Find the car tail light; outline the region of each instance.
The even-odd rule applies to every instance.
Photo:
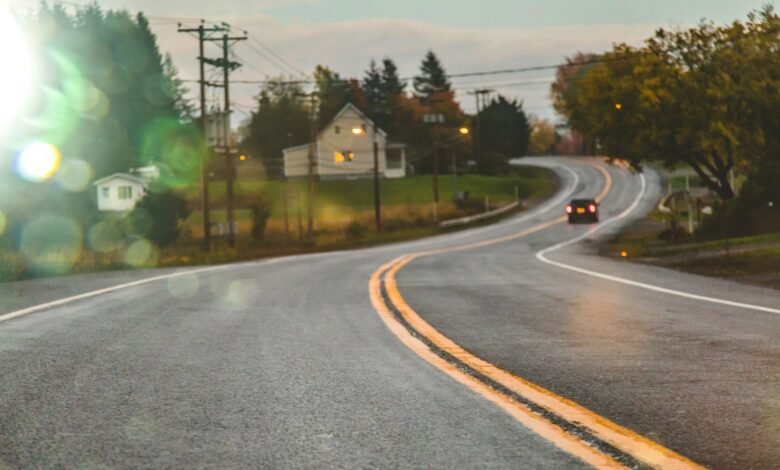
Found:
[[[567,205],[565,210],[566,210],[567,213],[570,214],[572,213],[572,207],[571,205]]]
[[[594,204],[590,204],[589,206],[589,210],[591,213],[595,213],[596,211],[596,206]]]

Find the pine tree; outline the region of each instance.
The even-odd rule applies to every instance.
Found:
[[[420,75],[414,77],[414,88],[417,95],[420,99],[430,101],[435,99],[444,94],[451,94],[451,84],[447,78],[447,74],[437,56],[433,51],[428,51],[421,64]]]
[[[368,70],[366,70],[364,79],[363,80],[363,88],[367,106],[369,113],[373,114],[383,106],[383,79],[381,71],[379,70],[375,61],[371,60]]]
[[[387,101],[391,104],[405,91],[406,84],[401,81],[398,75],[397,67],[391,58],[385,58],[383,61],[383,67],[381,73],[381,87],[382,93]]]

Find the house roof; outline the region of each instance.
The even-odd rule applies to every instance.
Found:
[[[115,179],[122,179],[142,185],[145,185],[145,181],[138,177],[125,173],[115,173],[105,177],[98,180],[93,183],[95,185],[99,185],[107,181]]]
[[[366,121],[370,125],[366,127],[373,127],[374,123],[365,113],[352,103],[347,103],[334,117],[318,134],[317,140],[320,141],[326,129],[330,128],[333,124],[343,116],[348,110],[352,110],[358,114],[361,119]],[[309,146],[309,143],[291,147],[285,148],[281,151],[285,152],[294,150]],[[377,127],[378,133],[386,138],[387,134],[385,131]]]
[[[329,128],[332,124],[343,116],[348,110],[352,110],[356,112],[360,117],[362,119],[368,122],[372,126],[376,124],[362,111],[356,106],[350,102],[345,105],[334,117],[331,121],[318,135],[319,136],[324,133],[325,129]],[[381,129],[377,127],[378,133],[387,138],[386,132]]]
[[[304,148],[308,148],[310,144],[308,143],[304,144],[303,144],[296,146],[285,148],[281,151],[286,152]]]

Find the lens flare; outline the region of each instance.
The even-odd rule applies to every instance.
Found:
[[[3,53],[4,70],[8,71],[0,76],[0,122],[0,137],[8,130],[9,124],[16,120],[17,116],[29,98],[35,73],[34,68],[33,55],[23,31],[6,5],[0,5],[0,43]]]
[[[50,274],[61,274],[67,272],[79,258],[82,250],[83,236],[81,228],[73,219],[57,215],[43,215],[26,224],[20,235],[20,251],[35,272]]]
[[[199,291],[200,283],[198,276],[195,274],[186,274],[169,278],[168,283],[168,289],[172,296],[179,299],[185,299],[193,297]]]
[[[69,191],[78,192],[84,191],[90,189],[90,185],[93,175],[92,166],[84,160],[74,159],[72,160],[66,160],[62,162],[61,170],[57,172],[55,180],[62,188]]]
[[[29,181],[38,182],[44,181],[50,178],[56,173],[60,166],[61,158],[59,150],[52,145],[44,142],[35,142],[27,146],[18,154],[15,167],[18,174],[23,178]]]
[[[125,255],[125,261],[129,266],[136,267],[154,267],[156,264],[158,259],[159,253],[153,243],[146,239],[139,239],[131,244],[127,249]]]

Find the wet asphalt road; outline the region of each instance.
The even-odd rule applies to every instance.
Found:
[[[416,467],[579,468],[584,466],[406,349],[385,327],[370,304],[367,282],[375,268],[403,253],[499,237],[560,216],[561,206],[544,204],[532,212],[490,226],[430,239],[367,250],[296,257],[232,265],[218,270],[152,282],[77,301],[0,323],[0,466],[53,467]],[[723,468],[772,468],[780,459],[780,317],[678,298],[585,276],[540,263],[534,252],[580,233],[589,227],[557,225],[528,237],[490,247],[415,260],[397,275],[402,295],[424,318],[469,350],[705,464]],[[636,280],[780,308],[778,292],[597,258],[584,241],[548,255],[552,258]],[[2,313],[78,293],[171,271],[105,273],[0,285]],[[591,162],[547,159],[543,163],[567,166],[577,174],[577,187],[570,172],[559,169],[563,190],[593,197],[605,182]],[[613,167],[614,186],[602,206],[602,218],[623,211],[638,194],[637,177]],[[647,193],[635,212],[637,217],[653,205],[659,187],[651,172]],[[620,222],[599,235],[618,229]]]
[[[780,315],[753,311],[677,297],[599,279],[544,264],[535,258],[538,251],[587,231],[589,227],[560,225],[507,244],[418,259],[400,271],[397,282],[408,304],[451,339],[478,356],[545,387],[705,465],[715,468],[777,468],[780,463]],[[687,292],[776,308],[780,307],[780,292],[598,257],[592,244],[618,227],[610,227],[584,241],[547,255],[550,259],[623,278]],[[613,169],[614,189],[601,204],[602,220],[618,214],[637,197],[638,177]],[[636,214],[648,211],[656,200],[656,176],[650,172],[648,196],[638,206]],[[596,183],[586,180],[582,195],[589,196]]]

